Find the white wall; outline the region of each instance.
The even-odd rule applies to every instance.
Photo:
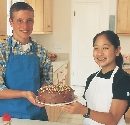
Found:
[[[71,22],[72,20],[72,16],[71,18],[72,12],[72,0],[54,0],[54,7],[53,12],[54,16],[53,17],[53,34],[47,35],[32,35],[33,37],[37,39],[39,43],[44,45],[50,52],[61,53],[70,53],[71,55],[72,32],[71,34],[72,28]],[[120,51],[123,53],[130,53],[130,36],[118,36],[120,37],[122,50]],[[110,15],[116,15],[116,0],[107,0],[110,1]],[[53,47],[53,43],[60,43],[61,45],[61,49],[54,49]]]

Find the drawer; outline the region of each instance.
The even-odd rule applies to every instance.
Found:
[[[54,82],[53,80],[53,84],[56,85],[60,82],[59,81],[57,78]]]
[[[54,81],[58,79],[58,72],[55,72],[53,75],[53,82],[56,82]]]
[[[60,77],[59,80],[59,84],[61,84],[65,85],[65,83],[66,75],[62,75],[61,79]]]
[[[53,75],[53,83],[54,85],[59,84],[64,84],[68,83],[67,79],[68,71],[68,63],[65,64],[58,69]]]
[[[62,76],[67,74],[68,63],[67,63],[61,67],[58,72],[58,78],[61,78]]]
[[[64,73],[64,67],[61,67],[58,71],[58,79],[61,78]]]

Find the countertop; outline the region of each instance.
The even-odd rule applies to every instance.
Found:
[[[125,70],[126,69],[130,69],[130,65],[124,65],[121,67]]]
[[[64,123],[54,122],[44,121],[34,120],[24,119],[20,119],[12,118],[12,120],[11,125],[81,125],[83,124],[78,124]],[[2,119],[0,116],[0,125],[2,125]]]
[[[52,61],[53,69],[53,73],[54,73],[61,67],[68,62],[70,61],[68,60],[55,60],[57,61]]]

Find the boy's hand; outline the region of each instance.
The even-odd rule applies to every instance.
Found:
[[[27,93],[27,99],[33,104],[39,107],[44,107],[46,105],[43,104],[39,104],[41,103],[36,102],[36,96],[33,92],[29,91]]]

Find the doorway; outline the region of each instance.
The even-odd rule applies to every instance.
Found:
[[[92,51],[93,53],[93,48],[92,44],[93,42],[93,38],[96,34],[105,29],[105,30],[108,29],[109,25],[110,24],[105,24],[104,21],[109,22],[108,20],[109,18],[108,7],[106,8],[104,2],[107,2],[107,0],[100,0],[100,2],[94,3],[96,2],[91,3],[87,2],[77,3],[73,3],[73,10],[74,14],[73,19],[73,27],[72,50],[72,70],[71,85],[84,86],[85,86],[87,78],[90,74],[99,70],[99,66],[94,62]],[[109,5],[108,3],[107,6]],[[106,15],[107,13],[107,17]],[[105,15],[105,19],[104,17]]]

